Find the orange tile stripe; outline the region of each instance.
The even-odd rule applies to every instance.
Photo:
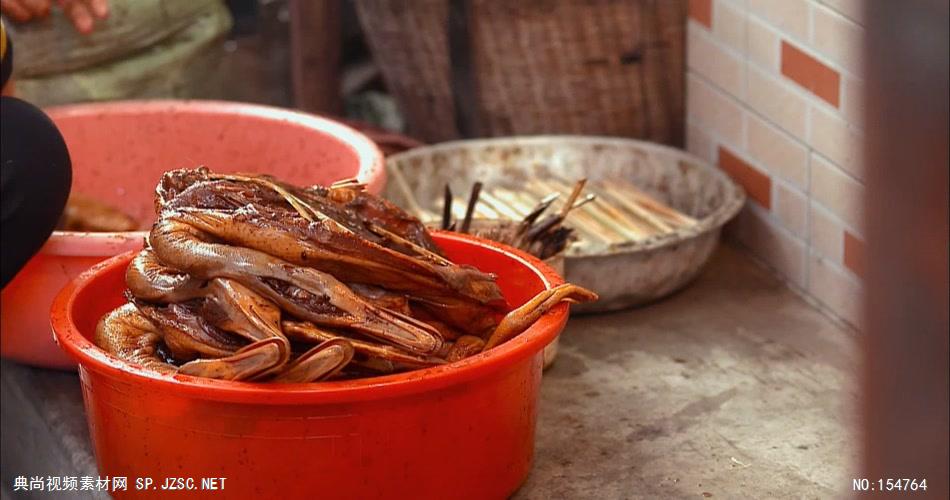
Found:
[[[838,108],[840,97],[840,74],[803,51],[783,40],[781,44],[781,73],[803,87],[832,105]]]
[[[844,255],[843,257],[844,265],[858,276],[863,279],[865,278],[866,268],[866,255],[865,242],[845,229],[844,234]]]
[[[767,209],[771,209],[771,181],[770,177],[756,169],[722,146],[718,147],[718,163],[721,169],[728,173],[732,178],[744,188],[751,199]]]
[[[689,0],[689,17],[706,26],[711,29],[712,25],[712,0]]]

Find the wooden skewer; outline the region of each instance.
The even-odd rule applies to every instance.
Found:
[[[356,177],[349,177],[351,178],[342,179],[334,182],[329,186],[332,188],[336,188],[346,186],[353,184],[361,184]]]
[[[524,214],[519,213],[512,207],[492,195],[490,192],[487,191],[481,195],[481,199],[499,213],[505,217],[513,220],[517,220],[522,218]]]
[[[674,229],[665,223],[662,219],[625,197],[622,192],[615,188],[606,184],[600,187],[603,192],[607,194],[611,201],[632,213],[645,220],[661,232],[668,232]]]
[[[574,227],[582,227],[590,234],[595,235],[598,239],[610,244],[622,242],[630,239],[630,237],[610,226],[591,214],[589,210],[578,211],[574,216],[579,225]]]
[[[536,188],[536,194],[540,194],[544,192],[549,193],[558,193],[559,195],[571,190],[570,186],[565,187],[557,183],[550,182],[539,179],[532,182],[531,186]],[[568,200],[565,200],[562,205],[559,206],[559,211],[563,210],[566,205]]]
[[[526,204],[514,193],[510,191],[501,189],[491,191],[494,195],[519,212],[521,213],[528,214],[531,212],[532,208],[530,204]]]
[[[633,183],[623,181],[620,187],[601,183],[596,189],[614,194],[611,198],[618,198],[637,204],[637,210],[624,206],[625,211],[630,211],[636,218],[647,220],[652,227],[658,222],[668,230],[672,230],[672,227],[696,224],[696,220],[658,201],[636,187]],[[553,178],[562,188],[569,185],[568,181],[558,177]],[[627,200],[632,197],[632,201]]]
[[[480,192],[482,188],[482,182],[479,181],[474,184],[472,190],[468,203],[468,207],[467,207],[464,220],[463,220],[460,233],[468,233],[470,227],[472,216],[474,213],[474,208],[478,201]]]
[[[578,181],[574,186],[573,190],[563,206],[560,214],[562,218],[566,216],[573,206],[576,200],[580,194],[586,184],[587,180],[588,179],[584,178]]]
[[[545,197],[536,205],[534,209],[525,216],[518,228],[517,234],[520,235],[526,232],[534,223],[538,218],[560,195],[560,193],[554,192]]]
[[[448,228],[451,223],[451,213],[453,197],[451,189],[448,183],[446,183],[444,189],[444,193],[443,204],[444,202],[441,228],[444,230]]]
[[[396,243],[402,244],[407,246],[422,256],[435,262],[442,265],[451,265],[451,262],[435,253],[412,242],[375,224],[370,224],[369,227],[374,233],[387,238]]]
[[[476,207],[476,217],[484,219],[496,219],[500,218],[499,214],[496,211],[489,207],[487,203],[479,203]]]
[[[570,209],[572,211],[581,207],[597,199],[597,195],[593,193],[589,193],[582,199],[574,204]]]
[[[638,218],[634,218],[607,203],[597,204],[595,210],[598,210],[613,220],[619,222],[618,226],[631,228],[640,234],[640,238],[647,238],[655,235],[659,233],[653,226]]]
[[[288,191],[278,184],[265,178],[239,175],[225,174],[211,174],[209,178],[235,181],[240,182],[250,182],[263,185],[272,189],[282,196],[300,215],[310,222],[314,222],[314,218],[321,221],[330,220],[348,232],[350,230],[344,227],[336,221],[332,219]]]
[[[588,206],[587,213],[607,227],[631,240],[638,241],[646,238],[650,236],[651,232],[640,224],[625,217],[615,210],[611,211],[611,208],[602,203],[595,203]]]
[[[561,223],[564,219],[558,214],[553,214],[544,219],[525,234],[525,240],[530,241],[528,242],[535,240],[539,235]]]
[[[632,239],[636,241],[643,239],[645,235],[638,231],[624,226],[612,216],[604,213],[596,203],[588,206],[583,210],[575,211],[574,219],[579,223],[573,226],[588,235],[597,235],[596,240],[600,240],[609,244],[613,244]],[[556,190],[569,186],[564,181],[554,177],[554,183],[549,183],[545,181],[539,181],[544,186]],[[594,199],[589,197],[571,206],[566,203],[561,208],[562,213],[578,208],[589,203]]]
[[[608,245],[613,244],[619,241],[614,234],[603,231],[600,224],[596,222],[587,214],[579,214],[579,216],[575,216],[574,222],[571,227],[581,235],[581,242],[590,242],[594,244],[601,244]]]
[[[527,192],[536,198],[543,198],[550,196],[556,196],[556,199],[560,197],[561,193],[560,189],[550,189],[536,180],[534,180],[526,185]]]
[[[581,236],[581,241],[584,241],[596,244],[606,244],[610,245],[623,240],[615,236],[616,233],[606,228],[600,223],[594,220],[587,214],[587,209],[574,211],[575,208],[579,208],[596,198],[590,194],[582,200],[576,203],[572,209],[572,219],[578,223],[572,224],[572,228]],[[543,193],[559,193],[563,190],[570,189],[570,185],[561,185],[543,180],[535,180],[527,186],[533,193],[540,195]]]
[[[624,189],[633,192],[637,197],[637,202],[658,214],[672,220],[676,221],[682,225],[693,225],[697,223],[697,220],[678,211],[658,201],[644,192],[634,185],[630,183],[624,183]]]

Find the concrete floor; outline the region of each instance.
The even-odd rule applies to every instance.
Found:
[[[560,355],[543,382],[533,471],[515,499],[580,498],[616,499],[637,498],[826,498],[846,495],[857,456],[856,425],[851,416],[856,405],[857,338],[818,312],[739,251],[724,244],[699,279],[686,290],[652,306],[614,314],[573,318],[562,335]],[[2,423],[2,498],[21,498],[10,491],[16,475],[97,475],[88,440],[77,375],[36,369],[4,361],[0,370]]]
[[[770,274],[730,246],[721,247],[701,277],[683,292],[649,307],[614,314],[572,318],[561,338],[559,358],[544,376],[534,469],[516,499],[576,498],[833,498],[847,495],[858,456],[857,425],[852,417],[857,404],[857,339],[802,300]]]

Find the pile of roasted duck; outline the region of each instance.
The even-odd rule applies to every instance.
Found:
[[[128,303],[102,317],[94,341],[105,350],[132,363],[162,373],[177,373],[231,380],[306,382],[336,377],[362,377],[428,367],[465,358],[491,348],[519,334],[557,303],[596,300],[596,295],[575,285],[564,285],[543,292],[510,313],[493,275],[448,261],[419,220],[366,191],[356,181],[300,189],[268,177],[216,174],[204,168],[166,172],[156,189],[156,219],[145,249],[135,256],[126,273]]]

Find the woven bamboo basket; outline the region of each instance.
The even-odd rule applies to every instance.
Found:
[[[683,145],[686,0],[528,0],[507,2],[499,0],[356,0],[357,11],[372,50],[388,85],[406,117],[411,134],[428,143],[466,137],[562,133],[634,137],[671,145]]]

